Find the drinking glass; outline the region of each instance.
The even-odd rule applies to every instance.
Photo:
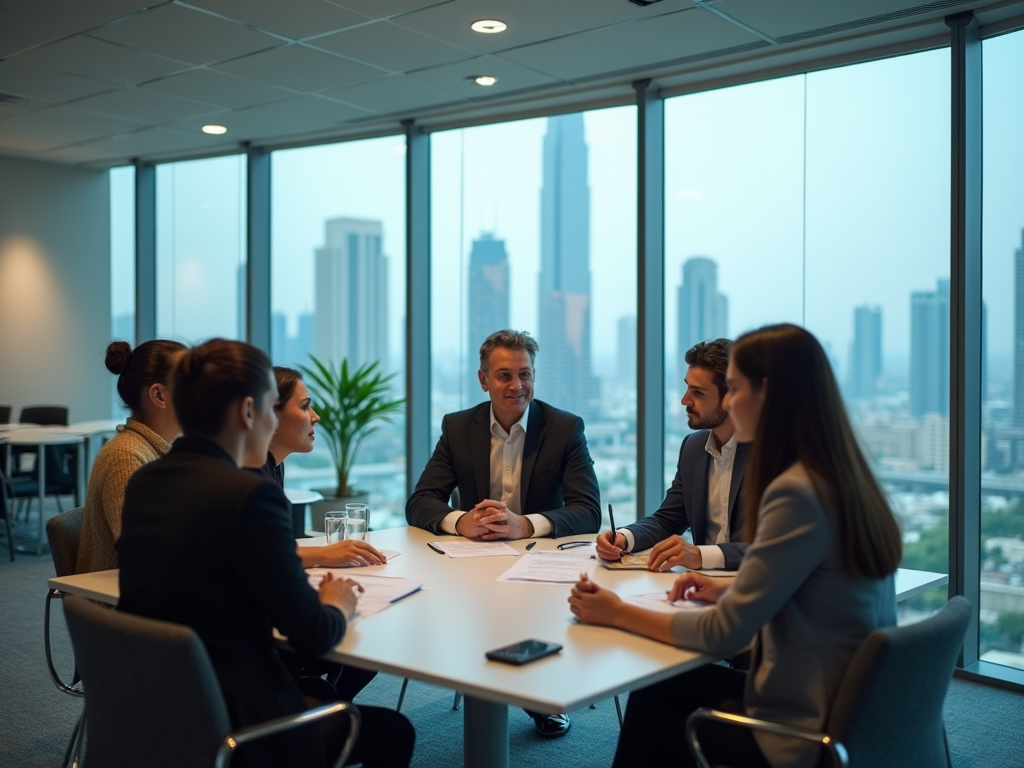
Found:
[[[369,510],[368,505],[361,503],[346,503],[347,522],[346,527],[346,538],[356,540],[365,540],[365,536],[368,529],[368,522]]]
[[[347,522],[348,516],[346,511],[330,511],[325,514],[324,522],[327,544],[334,544],[345,540],[347,535]]]

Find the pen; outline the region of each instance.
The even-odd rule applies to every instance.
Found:
[[[427,545],[430,549],[436,552],[436,553],[444,555],[445,554],[444,550],[436,546],[432,543],[428,542]]]
[[[609,503],[608,508],[609,518],[611,530],[611,542],[614,547],[616,537],[616,528],[614,520],[612,505],[613,504]]]
[[[528,551],[533,548],[536,544],[536,541],[531,541],[526,545],[525,550]]]

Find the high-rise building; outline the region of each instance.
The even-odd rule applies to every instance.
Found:
[[[504,240],[496,239],[492,233],[483,233],[473,242],[469,263],[469,300],[467,353],[469,370],[476,371],[479,346],[492,333],[509,327],[509,264]],[[487,395],[477,389],[479,395],[483,398]]]
[[[686,352],[698,342],[728,337],[728,299],[717,289],[717,263],[707,257],[695,257],[687,260],[682,267],[682,282],[678,290],[678,330],[677,385],[682,392],[687,366],[685,359]]]
[[[287,333],[287,316],[280,312],[273,312],[271,318],[271,357],[274,365],[291,366],[295,363],[290,357],[290,338]]]
[[[316,288],[315,353],[322,362],[336,364],[347,358],[350,368],[378,360],[382,369],[388,368],[387,341],[387,258],[382,251],[382,225],[381,221],[346,218],[336,218],[325,222],[325,245],[317,250],[315,264]]]
[[[854,334],[850,354],[850,363],[847,384],[847,395],[852,398],[868,399],[877,394],[878,380],[882,372],[882,312],[880,307],[863,306],[854,308]]]
[[[1021,247],[1015,251],[1014,268],[1014,335],[1013,339],[1014,393],[1013,425],[1018,428],[1024,428],[1024,230],[1022,230],[1022,240]]]
[[[939,280],[937,290],[933,292],[915,292],[911,294],[911,357],[910,380],[910,413],[915,417],[933,413],[949,417],[949,353],[950,293],[949,280]]]
[[[588,180],[588,155],[582,114],[577,113],[549,118],[543,144],[543,183],[541,193],[541,260],[539,282],[539,327],[538,396],[555,406],[586,416],[596,412],[599,396],[597,381],[592,374],[590,327],[591,278],[589,264],[590,194]]]
[[[617,325],[617,345],[616,349],[617,369],[617,379],[624,386],[635,386],[637,371],[637,315],[627,315],[619,318]]]

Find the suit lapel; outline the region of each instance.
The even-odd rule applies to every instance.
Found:
[[[742,510],[737,507],[743,493],[743,481],[749,448],[749,443],[737,443],[730,486],[729,503],[729,516],[731,533],[735,528],[742,515]]]
[[[520,509],[521,514],[528,514],[527,501],[529,488],[532,475],[544,436],[545,419],[539,403],[535,400],[530,406],[530,411],[527,421],[527,427],[524,445],[521,474]]]
[[[705,448],[707,437],[705,432],[704,441],[700,443],[699,454],[695,476],[697,480],[694,497],[695,501],[690,519],[692,535],[694,545],[703,545],[705,541],[707,521],[709,515],[708,502],[708,487],[711,462],[711,457]]]
[[[471,499],[462,499],[462,504],[465,509],[471,509],[482,500],[490,497],[490,403],[485,403],[477,409],[470,438],[470,446],[472,458],[473,474],[476,485],[476,497]]]

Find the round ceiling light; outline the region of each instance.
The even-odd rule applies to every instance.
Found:
[[[220,125],[209,124],[211,125],[204,125],[201,130],[205,133],[213,135],[221,135],[226,133],[228,129],[224,126]]]
[[[507,29],[507,25],[503,21],[492,19],[484,19],[475,21],[471,25],[471,30],[486,34],[494,34],[502,32]]]
[[[473,81],[478,85],[487,87],[492,86],[497,82],[497,78],[489,75],[482,75],[478,76],[471,76],[469,79]]]

